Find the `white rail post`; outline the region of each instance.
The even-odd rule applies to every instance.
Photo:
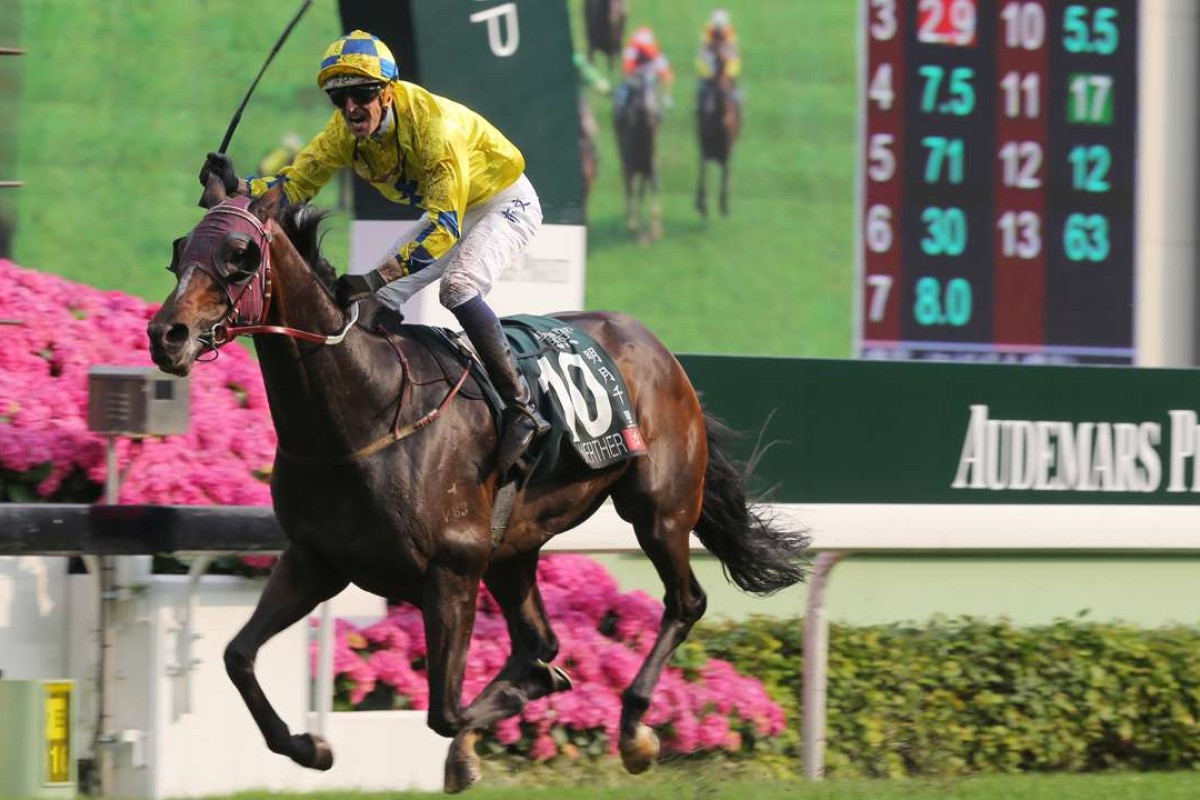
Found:
[[[817,781],[824,777],[824,765],[827,695],[828,628],[824,605],[824,595],[830,570],[848,554],[841,552],[824,552],[817,556],[808,582],[809,586],[803,646],[802,727],[802,746],[804,773],[809,780]]]

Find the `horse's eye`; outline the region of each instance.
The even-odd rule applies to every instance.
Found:
[[[238,237],[226,242],[221,256],[223,260],[233,268],[232,272],[227,279],[234,282],[240,282],[252,277],[258,268],[261,253],[256,244],[249,240]]]

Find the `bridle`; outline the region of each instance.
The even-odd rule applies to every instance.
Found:
[[[248,244],[244,251],[247,261],[232,273],[226,274],[222,268],[220,259],[227,250],[224,244],[213,247],[209,258],[194,260],[196,267],[206,274],[223,293],[228,309],[227,313],[208,330],[200,333],[197,338],[201,345],[216,356],[219,348],[243,335],[278,334],[321,345],[336,345],[341,343],[358,319],[358,304],[352,308],[350,317],[338,333],[330,335],[317,334],[285,326],[265,324],[271,306],[273,279],[270,246],[273,236],[265,223],[246,209],[251,199],[244,197],[234,197],[226,200],[211,208],[192,234],[202,233],[202,238],[214,239],[220,236],[226,241],[243,241]]]

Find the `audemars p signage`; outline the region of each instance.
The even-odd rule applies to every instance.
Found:
[[[788,503],[988,504],[1200,504],[1200,370],[851,361],[686,356],[682,360],[709,409],[741,429],[756,433],[769,418],[761,441],[773,442],[757,468],[762,487],[775,487],[774,501]]]
[[[1196,470],[1198,419],[1196,410],[1172,409],[1164,419],[1133,422],[991,419],[987,405],[973,405],[952,488],[963,489],[1104,492],[1200,492],[1200,470]]]

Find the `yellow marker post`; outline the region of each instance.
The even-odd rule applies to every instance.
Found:
[[[56,784],[69,783],[71,779],[72,752],[71,745],[71,711],[73,684],[69,682],[49,682],[43,684],[44,691],[45,715],[44,729],[45,739],[45,780],[47,784]]]
[[[74,716],[73,699],[74,683],[70,681],[0,680],[0,797],[35,798],[39,800],[58,800],[77,797],[77,772],[73,738]]]

